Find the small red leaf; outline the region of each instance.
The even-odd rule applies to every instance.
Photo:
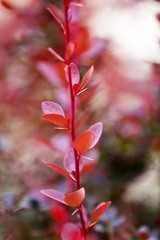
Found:
[[[70,76],[69,72],[69,68],[71,72],[72,87],[74,84],[78,84],[80,79],[80,75],[77,67],[74,63],[72,63],[66,67],[66,73],[65,71],[66,75],[66,79],[69,83],[69,74]]]
[[[71,223],[65,223],[67,224],[63,225],[61,232],[61,234],[62,240],[82,240],[82,236],[80,228],[76,225]]]
[[[54,123],[63,127],[68,128],[67,122],[64,116],[57,114],[43,114],[41,117],[50,121]]]
[[[54,200],[64,204],[67,205],[65,201],[64,203],[64,194],[61,193],[55,190],[49,189],[44,189],[46,190],[42,190],[41,193],[50,198]]]
[[[96,207],[91,216],[91,220],[90,224],[95,223],[93,222],[97,221],[97,219],[101,217],[110,205],[111,203],[111,201],[107,202],[102,202]]]
[[[65,58],[66,60],[70,60],[72,57],[75,51],[75,43],[71,41],[70,41],[67,46],[66,49],[65,54]]]
[[[77,93],[78,90],[80,86],[79,84],[74,84],[73,87],[74,92]]]
[[[81,91],[88,82],[90,79],[92,75],[94,70],[94,66],[92,65],[83,78],[81,84],[80,83],[80,87],[79,91]]]
[[[140,227],[136,233],[138,237],[138,239],[142,240],[146,240],[150,238],[150,233],[148,227],[144,226],[143,226],[141,227]]]
[[[60,166],[59,165],[48,162],[43,161],[45,164],[57,172],[70,179],[73,180],[65,169]]]
[[[73,207],[77,207],[81,204],[85,197],[85,192],[84,188],[82,188],[78,190],[65,196],[64,200],[67,205],[68,203],[68,205]]]
[[[72,147],[71,149],[69,149],[66,153],[65,157],[64,158],[64,166],[66,170],[70,173],[73,173],[71,172],[75,171],[75,160],[74,151]],[[80,160],[79,165],[79,169],[81,172],[83,165],[83,161],[81,157]]]
[[[1,2],[2,6],[9,10],[14,10],[14,7],[8,2],[4,0],[1,0]]]
[[[88,130],[90,132],[95,136],[93,137],[95,137],[93,142],[92,143],[89,149],[93,148],[98,142],[101,136],[103,128],[103,124],[100,122],[97,123],[91,126]]]
[[[52,220],[56,222],[58,225],[62,226],[62,224],[64,224],[68,222],[70,218],[69,213],[66,207],[66,206],[59,204],[55,204],[55,203],[50,206],[52,207],[49,207],[48,212],[48,213]]]
[[[68,117],[67,122],[68,126],[70,126],[71,119],[69,118]]]
[[[48,48],[48,51],[58,60],[62,62],[66,61],[56,52],[51,48]]]
[[[93,134],[91,132],[87,131],[83,133],[74,141],[73,146],[79,153],[80,155],[89,150],[95,138]]]
[[[42,110],[44,114],[56,114],[60,115],[65,116],[64,113],[64,112],[61,106],[58,104],[54,102],[49,101],[45,101],[43,102],[42,103]]]

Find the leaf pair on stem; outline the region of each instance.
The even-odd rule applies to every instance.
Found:
[[[59,192],[55,190],[49,189],[43,190],[40,192],[49,198],[59,202],[65,205],[67,205],[73,207],[77,207],[78,210],[80,205],[81,204],[85,197],[85,192],[84,188],[80,188],[80,189],[65,196],[64,194]],[[91,217],[89,223],[87,223],[87,228],[88,228],[94,225],[97,221],[104,213],[107,210],[111,203],[111,201],[107,201],[109,202],[101,202],[95,209],[91,215]]]
[[[85,197],[85,192],[84,188],[80,188],[80,189],[65,196],[64,195],[64,194],[59,192],[55,190],[50,189],[42,190],[41,193],[48,197],[57,201],[63,204],[73,207],[79,207],[80,203],[81,204]]]
[[[88,130],[83,133],[74,141],[73,146],[79,153],[80,155],[91,149],[96,145],[99,140],[102,133],[103,126],[101,122],[98,122],[90,127]],[[60,105],[56,103],[49,101],[45,101],[43,102],[42,103],[42,110],[44,114],[43,113],[42,118],[46,119],[62,127],[64,127],[64,129],[70,129],[69,122],[70,124],[70,118],[66,119],[64,112]]]

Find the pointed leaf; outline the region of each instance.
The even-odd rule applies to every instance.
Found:
[[[51,48],[48,48],[48,51],[58,60],[62,62],[66,61],[55,51]]]
[[[88,130],[90,132],[95,136],[94,140],[91,145],[89,149],[93,148],[98,142],[101,136],[103,128],[103,124],[100,122],[97,123],[91,126]]]
[[[54,200],[64,204],[67,205],[65,201],[64,203],[64,194],[61,193],[55,190],[49,189],[44,189],[46,190],[42,190],[41,193],[50,198]]]
[[[61,115],[55,114],[43,114],[41,117],[50,121],[54,123],[64,127],[67,128],[68,128],[67,122],[65,118]]]
[[[72,57],[75,51],[75,43],[71,41],[70,41],[67,46],[66,49],[65,54],[65,58],[66,60],[70,60]]]
[[[70,73],[69,75],[69,68],[71,72],[72,86],[75,84],[78,84],[80,79],[80,75],[77,67],[74,63],[71,63],[70,65],[66,67],[66,79],[69,83],[69,77]]]
[[[43,101],[42,104],[42,110],[44,114],[58,114],[64,116],[65,116],[64,113],[64,112],[61,106],[58,104],[54,102],[48,101]]]
[[[81,229],[76,225],[71,223],[67,223],[64,225],[63,226],[61,230],[61,234],[62,240],[82,240],[82,238]]]
[[[94,70],[94,66],[92,65],[83,78],[81,84],[80,83],[80,87],[79,91],[81,91],[88,82],[90,79],[92,75]]]
[[[79,153],[80,155],[89,150],[95,138],[93,134],[91,132],[87,131],[83,133],[74,141],[73,146]]]
[[[82,188],[78,190],[65,196],[64,200],[67,205],[68,203],[68,205],[73,207],[77,207],[81,204],[85,197],[85,192],[84,188]]]
[[[75,159],[74,152],[73,148],[70,148],[66,153],[64,159],[64,166],[66,170],[70,173],[74,172],[72,171],[76,171],[75,168]],[[81,171],[83,167],[83,160],[84,159],[80,158],[79,166],[79,170]]]
[[[96,207],[91,216],[91,220],[90,224],[94,223],[97,219],[101,217],[110,205],[111,203],[111,201],[107,201],[109,202],[102,202]]]
[[[70,179],[73,180],[65,169],[58,165],[53,163],[43,161],[45,164],[57,172]]]

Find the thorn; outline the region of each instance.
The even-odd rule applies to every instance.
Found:
[[[94,160],[95,159],[91,158],[81,155],[82,157],[89,160],[94,161]]]
[[[55,127],[54,128],[54,129],[63,130],[68,130],[68,128]]]
[[[78,209],[76,209],[72,214],[72,217],[77,211],[78,213]]]
[[[87,227],[89,228],[96,224],[98,221],[96,221],[92,223]]]
[[[77,3],[71,2],[70,5],[79,7],[83,7],[83,4],[79,3]]]
[[[82,91],[78,92],[77,96],[87,90],[87,88],[83,89]]]
[[[72,174],[69,174],[72,179],[76,182],[76,180],[73,176]]]

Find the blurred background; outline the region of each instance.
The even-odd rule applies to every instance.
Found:
[[[80,95],[77,101],[76,123],[77,129],[77,136],[95,122],[102,121],[104,125],[104,131],[98,146],[90,153],[95,161],[86,161],[82,172],[81,185],[86,187],[86,196],[84,204],[90,215],[99,201],[112,201],[112,205],[101,219],[91,230],[88,239],[93,240],[103,239],[116,240],[131,240],[142,239],[156,240],[160,239],[160,2],[152,0],[104,0],[94,1],[84,0],[71,3],[72,16],[70,27],[72,40],[76,42],[76,51],[72,59],[80,69],[81,78],[93,63],[95,71],[86,91]],[[60,104],[69,116],[69,106],[67,85],[64,74],[64,65],[60,63],[46,50],[51,47],[64,57],[65,46],[63,33],[59,25],[46,10],[46,6],[50,6],[57,16],[63,21],[63,5],[61,0],[1,0],[0,11],[0,152],[0,240],[42,240],[61,239],[59,235],[62,225],[67,221],[77,222],[77,216],[70,216],[74,209],[69,209],[48,199],[41,195],[40,190],[46,188],[52,188],[67,193],[71,191],[72,187],[71,183],[66,181],[59,175],[45,166],[41,161],[45,160],[63,165],[63,159],[66,151],[71,144],[66,132],[55,130],[53,124],[41,119],[41,102],[47,100],[54,101]]]

